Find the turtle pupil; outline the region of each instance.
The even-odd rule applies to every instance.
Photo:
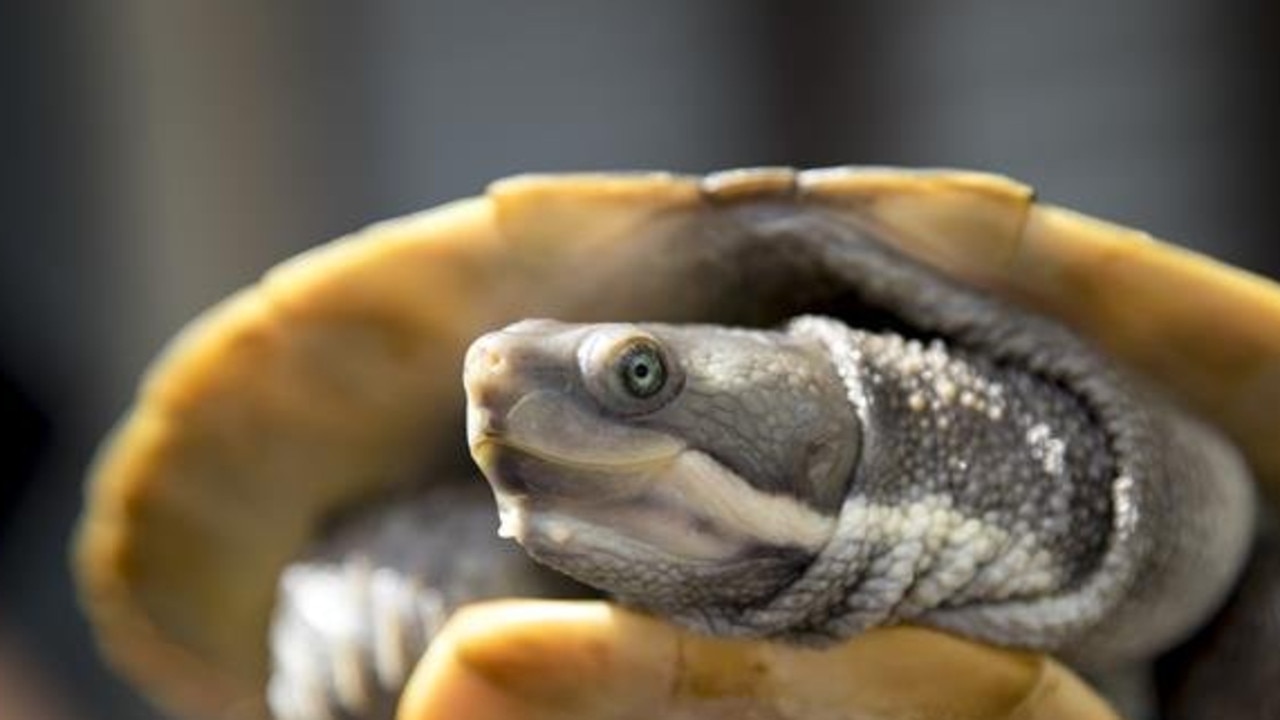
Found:
[[[638,343],[624,352],[620,366],[623,384],[628,393],[637,398],[642,399],[650,397],[661,390],[665,382],[665,368],[657,349],[648,343]]]

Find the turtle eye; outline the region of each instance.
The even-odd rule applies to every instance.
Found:
[[[617,416],[630,417],[651,413],[663,407],[680,393],[684,382],[684,375],[679,362],[659,339],[632,326],[618,325],[603,327],[587,337],[579,349],[578,362],[585,389],[605,408]]]
[[[667,381],[667,370],[660,351],[653,342],[646,340],[637,340],[632,343],[620,354],[617,364],[617,372],[622,386],[629,394],[638,399],[647,399],[661,391]]]

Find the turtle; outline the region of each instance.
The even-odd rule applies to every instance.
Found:
[[[695,176],[655,172],[522,175],[495,182],[481,195],[371,227],[291,259],[193,321],[166,348],[94,461],[72,556],[82,602],[107,659],[154,701],[182,717],[457,717],[622,717],[1117,717],[1107,702],[1053,653],[1082,635],[1108,660],[1153,654],[1187,635],[1222,603],[1244,561],[1254,502],[1243,457],[1266,498],[1280,488],[1280,447],[1270,437],[1280,402],[1280,291],[1270,281],[1153,239],[1144,233],[1039,202],[1029,187],[1000,176],[968,171],[837,166],[826,169],[751,168]],[[761,627],[695,603],[665,603],[553,557],[529,539],[510,498],[529,496],[507,453],[493,452],[495,408],[473,378],[521,365],[508,340],[605,329],[604,358],[621,346],[663,373],[683,367],[656,338],[691,328],[724,328],[742,343],[760,333],[839,333],[869,327],[898,349],[885,356],[950,372],[949,349],[972,351],[969,364],[995,370],[1027,356],[1065,376],[1095,389],[1066,401],[1041,388],[1093,451],[1140,441],[1163,442],[1158,459],[1171,478],[1199,463],[1221,470],[1223,484],[1190,486],[1174,516],[1196,528],[1227,519],[1220,534],[1197,529],[1173,573],[1205,572],[1205,583],[1173,582],[1160,593],[1143,593],[1110,628],[1089,612],[1049,633],[1031,621],[989,633],[963,623],[899,623],[893,614],[835,631],[818,621]],[[1149,516],[1170,498],[1136,477],[1110,487],[1122,491],[1080,517],[1117,519],[1133,546],[1096,537],[1081,556],[1108,557],[1117,578],[1154,556]],[[953,395],[985,413],[1004,413],[996,384],[953,373],[951,391],[931,386],[904,401],[925,411]],[[1019,555],[1011,597],[1049,587],[1062,571],[1034,547]],[[1068,458],[1055,428],[1022,427],[1029,460],[1051,469]],[[529,559],[495,533],[494,497],[506,512],[501,530],[520,539],[537,559],[622,595],[622,605]],[[576,431],[583,445],[609,424],[578,427],[552,412],[533,425]],[[1154,633],[1142,612],[1158,606],[1172,614]],[[493,495],[468,457],[468,426],[479,464],[495,485]],[[842,454],[810,465],[849,469],[857,460]],[[845,496],[827,491],[817,503],[829,515]],[[793,532],[815,519],[792,502]],[[1119,475],[1105,461],[1091,471],[1096,482]],[[967,317],[1000,318],[970,335]],[[551,526],[551,547],[577,532]],[[755,566],[774,582],[795,572]],[[1121,591],[1085,608],[1115,608]],[[835,424],[856,435],[858,425],[846,414]]]

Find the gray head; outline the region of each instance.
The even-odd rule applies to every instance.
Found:
[[[496,492],[504,534],[516,538],[536,558],[583,581],[639,603],[678,614],[681,608],[747,603],[773,594],[828,542],[859,451],[859,425],[839,375],[819,343],[777,332],[694,326],[611,324],[579,325],[537,320],[518,323],[478,339],[466,357],[465,381],[469,404],[468,429],[472,453]]]

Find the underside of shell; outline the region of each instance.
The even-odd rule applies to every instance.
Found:
[[[931,631],[905,627],[874,630],[834,649],[818,652],[774,644],[705,637],[602,603],[520,601],[479,604],[457,614],[418,667],[400,704],[400,720],[446,720],[463,708],[471,720],[648,720],[655,718],[714,720],[761,718],[772,720],[829,720],[945,718],[949,720],[1023,720],[1044,719],[1115,720],[1115,714],[1074,675],[1046,656],[1000,651]]]

